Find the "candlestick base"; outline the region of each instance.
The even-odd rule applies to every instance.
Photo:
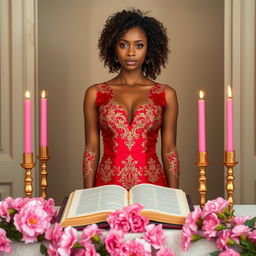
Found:
[[[31,198],[33,192],[32,179],[32,169],[35,165],[35,163],[33,163],[33,153],[23,153],[23,163],[21,165],[25,170],[25,179],[24,177],[25,186],[24,191],[25,189],[25,196]]]
[[[224,158],[224,164],[227,168],[226,177],[226,189],[228,198],[227,199],[229,203],[229,210],[232,211],[233,209],[234,201],[233,197],[234,189],[234,182],[233,167],[238,163],[235,159],[235,151],[225,151]]]
[[[51,158],[48,153],[48,147],[46,146],[40,146],[39,149],[39,156],[37,157],[40,161],[41,165],[41,195],[45,200],[47,197],[47,185],[48,187],[47,178],[47,173],[48,175],[47,168],[47,161]]]
[[[197,158],[197,162],[196,165],[198,166],[199,170],[199,186],[198,190],[200,194],[200,205],[201,209],[203,209],[205,205],[206,201],[206,194],[207,190],[206,181],[205,169],[208,165],[208,156],[207,152],[198,152]]]

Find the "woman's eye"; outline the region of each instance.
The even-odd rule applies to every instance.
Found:
[[[119,44],[120,48],[126,48],[127,46],[127,44],[123,43],[121,43]]]
[[[143,48],[144,44],[138,44],[135,46],[139,49]]]

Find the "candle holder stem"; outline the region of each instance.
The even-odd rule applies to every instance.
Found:
[[[40,146],[39,149],[39,154],[38,158],[40,161],[41,165],[41,195],[45,200],[47,197],[47,185],[48,187],[47,178],[47,173],[48,175],[47,168],[47,162],[50,158],[49,154],[48,153],[48,147],[46,146]]]
[[[229,203],[229,210],[232,211],[233,209],[234,201],[233,197],[234,189],[234,182],[233,167],[239,162],[235,161],[235,151],[225,151],[224,159],[224,164],[227,168],[226,177],[226,189],[228,198],[227,199]]]
[[[198,190],[200,194],[200,205],[201,209],[203,209],[205,205],[206,201],[206,194],[207,190],[206,181],[206,174],[205,170],[208,165],[208,156],[207,152],[198,152],[198,157],[196,165],[198,166],[199,170],[199,188]]]
[[[21,165],[25,170],[25,176],[24,180],[25,186],[24,188],[26,197],[27,197],[31,198],[33,191],[32,180],[32,169],[35,165],[35,163],[33,163],[33,153],[23,153],[23,163]]]

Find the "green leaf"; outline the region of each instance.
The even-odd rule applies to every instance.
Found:
[[[40,253],[43,255],[48,255],[46,246],[42,244],[40,246]]]
[[[245,225],[249,227],[249,228],[253,228],[256,222],[256,217],[252,218],[251,220],[247,220],[244,224]]]
[[[220,253],[220,251],[213,251],[215,252],[211,252],[210,255],[213,256],[218,256]]]
[[[226,219],[226,215],[222,212],[218,212],[217,215],[219,218],[225,220]]]
[[[231,212],[230,212],[228,207],[226,207],[225,209],[224,207],[224,212],[226,216],[231,216]]]

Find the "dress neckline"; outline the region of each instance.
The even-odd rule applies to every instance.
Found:
[[[107,82],[104,82],[105,86],[110,90],[112,98],[111,97],[111,102],[113,103],[122,110],[125,116],[126,120],[127,123],[130,128],[133,125],[135,118],[137,115],[140,109],[143,108],[152,102],[150,96],[151,92],[158,84],[156,81],[153,86],[148,90],[147,91],[147,102],[143,103],[144,104],[139,104],[136,108],[132,117],[130,121],[129,122],[129,117],[125,108],[119,103],[115,100],[115,90],[112,89]]]

